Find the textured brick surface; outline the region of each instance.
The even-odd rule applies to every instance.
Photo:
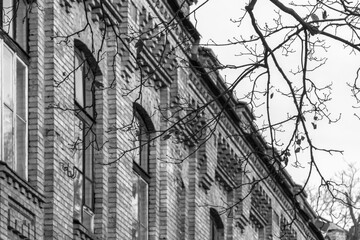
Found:
[[[213,99],[215,90],[223,90],[224,81],[215,70],[206,74],[208,64],[216,65],[211,51],[202,49],[198,61],[183,65],[181,59],[189,60],[191,46],[196,40],[197,33],[193,33],[175,18],[176,26],[161,33],[158,28],[163,21],[173,21],[174,13],[167,1],[142,0],[130,2],[118,0],[102,1],[37,0],[30,13],[29,38],[29,144],[28,159],[29,165],[28,182],[18,180],[15,174],[3,164],[0,173],[0,240],[7,240],[17,236],[23,237],[28,234],[25,229],[21,234],[9,230],[9,209],[15,205],[27,212],[36,227],[36,239],[52,240],[87,239],[131,239],[132,219],[131,213],[132,195],[133,152],[127,152],[134,147],[129,126],[133,119],[134,102],[141,106],[154,128],[150,136],[152,140],[149,146],[149,209],[148,240],[210,240],[210,210],[217,212],[223,227],[221,239],[227,240],[238,239],[317,239],[315,232],[307,224],[314,217],[306,204],[303,208],[310,220],[299,214],[294,222],[294,213],[300,213],[294,204],[295,185],[287,174],[278,169],[276,174],[271,174],[265,159],[254,153],[255,148],[265,146],[254,146],[245,135],[238,119],[246,120],[246,107],[237,105],[235,98],[229,95],[231,104],[213,129],[205,128],[209,139],[196,141],[184,126],[174,126],[174,122],[186,117],[189,112],[184,106],[196,109]],[[96,89],[96,124],[93,130],[96,136],[94,175],[95,216],[93,233],[73,221],[74,180],[71,175],[74,164],[74,145],[76,112],[74,106],[74,48],[76,44],[83,49],[87,49],[95,60],[91,64],[96,66],[96,80],[103,86]],[[193,128],[201,128],[224,108],[215,100],[201,115]],[[139,31],[148,37],[152,34],[156,37],[144,40],[144,50],[138,54],[136,44]],[[171,128],[171,136],[163,131]],[[138,11],[131,17],[130,9]],[[26,218],[20,214],[18,218]]]

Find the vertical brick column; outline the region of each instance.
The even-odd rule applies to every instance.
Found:
[[[168,204],[168,198],[169,194],[168,190],[169,186],[168,187],[169,182],[168,178],[169,178],[169,166],[166,161],[171,156],[170,147],[169,145],[170,141],[162,139],[160,142],[160,174],[159,172],[160,181],[159,216],[160,224],[159,229],[160,239],[168,239],[169,229],[168,223],[169,219]],[[160,100],[160,106],[162,110],[162,113],[164,117],[161,122],[161,131],[165,131],[169,127],[170,123],[166,120],[170,115],[169,107],[170,105],[170,99],[171,93],[169,87],[165,87],[161,89]]]
[[[45,98],[44,93],[45,88],[44,79],[44,66],[45,40],[44,23],[45,17],[43,9],[44,7],[44,0],[40,0],[32,3],[31,10],[29,14],[29,47],[30,65],[28,71],[29,80],[28,85],[28,108],[29,112],[28,117],[28,142],[29,146],[28,157],[28,178],[29,182],[36,190],[42,194],[44,193],[44,144],[45,146],[44,137],[44,113],[45,109],[44,98]]]
[[[74,117],[74,112],[70,110],[63,110],[62,107],[73,109],[73,82],[71,77],[67,79],[63,75],[70,72],[74,69],[72,60],[74,55],[73,48],[65,44],[59,44],[59,39],[53,37],[57,35],[65,36],[73,32],[71,22],[73,21],[72,16],[65,14],[65,9],[61,8],[59,1],[46,1],[43,9],[45,18],[45,45],[44,60],[45,64],[44,81],[45,90],[44,94],[45,100],[45,119],[44,123],[45,147],[45,181],[44,193],[47,200],[45,204],[44,233],[44,239],[72,239],[73,235],[73,180],[64,170],[63,166],[72,163],[73,153],[69,147],[74,140],[73,129]]]
[[[132,169],[132,162],[128,156],[122,156],[122,150],[129,148],[129,137],[121,131],[123,124],[131,122],[132,112],[132,105],[125,102],[122,96],[121,89],[122,85],[126,80],[121,77],[122,59],[118,53],[117,44],[114,33],[109,32],[108,51],[107,63],[108,65],[108,84],[110,87],[108,90],[108,106],[109,116],[108,121],[109,127],[108,140],[109,156],[109,163],[111,163],[108,167],[108,204],[109,208],[108,215],[108,239],[131,239],[131,201],[132,183],[131,179]]]

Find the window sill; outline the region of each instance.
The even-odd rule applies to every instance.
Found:
[[[32,187],[23,179],[16,174],[13,170],[8,167],[6,163],[0,161],[0,181],[3,180],[9,185],[13,187],[14,190],[19,192],[36,205],[41,209],[43,209],[43,205],[45,201],[45,197],[39,193]]]
[[[75,220],[74,219],[74,223],[73,230],[74,240],[98,240],[98,238],[81,224],[79,221]]]

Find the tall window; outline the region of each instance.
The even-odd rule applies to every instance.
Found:
[[[18,173],[22,178],[27,179],[27,66],[20,59],[14,51],[12,51],[0,38],[0,54],[1,58],[0,63],[1,67],[0,96],[1,105],[0,106],[1,111],[0,134],[0,144],[1,148],[0,161],[6,162],[8,166]]]
[[[218,213],[215,209],[211,208],[210,211],[210,240],[221,240],[223,239],[224,231],[224,226],[222,222],[221,218]]]
[[[74,68],[75,66],[74,93],[74,97],[76,117],[76,121],[74,126],[75,138],[75,142],[74,146],[75,150],[75,156],[74,163],[76,171],[74,186],[74,219],[83,224],[88,230],[93,231],[94,189],[94,175],[93,171],[94,157],[94,145],[93,147],[95,124],[95,113],[94,108],[95,104],[94,91],[94,74],[87,61],[83,52],[76,50],[75,55]]]
[[[1,23],[0,25],[2,29],[26,51],[27,51],[27,47],[28,25],[28,14],[29,8],[26,0],[0,0],[1,8]]]
[[[132,194],[132,214],[133,218],[132,229],[132,240],[148,240],[148,184],[149,180],[148,171],[149,149],[149,131],[143,119],[138,112],[135,112],[134,124],[135,126],[135,141],[134,148],[135,146],[135,151],[133,159]]]

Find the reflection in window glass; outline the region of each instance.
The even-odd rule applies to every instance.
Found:
[[[75,69],[76,67],[75,74],[75,100],[79,105],[80,107],[84,107],[84,103],[83,88],[84,90],[83,83],[83,61],[79,55],[81,53],[77,53],[77,50],[75,53]]]
[[[82,134],[83,125],[82,127],[83,122],[78,118],[75,119],[74,128],[74,132],[75,136],[74,141],[74,164],[77,169],[82,169],[83,167],[82,163],[83,159],[83,155],[82,157],[83,152],[82,149],[83,149],[82,145],[83,141],[83,132]]]
[[[132,240],[147,240],[148,230],[148,184],[139,176],[135,173],[133,173],[133,177],[132,200],[132,214],[133,218],[132,229]]]
[[[74,125],[75,143],[74,148],[75,152],[74,157],[74,163],[81,178],[81,186],[75,186],[74,191],[75,196],[74,201],[77,209],[74,209],[74,218],[80,222],[88,230],[92,232],[93,231],[94,203],[94,176],[93,172],[94,156],[94,144],[95,118],[93,109],[95,105],[93,101],[94,99],[94,92],[91,86],[94,79],[94,74],[83,52],[76,49],[74,59],[75,74],[74,75],[74,103],[76,110],[76,120]]]
[[[90,69],[88,63],[86,66],[85,64],[84,75],[84,81],[85,101],[86,107],[85,105],[86,111],[89,115],[93,116],[93,105],[94,107],[93,99],[93,95],[94,89],[93,85],[94,77],[92,70]]]
[[[2,71],[2,81],[3,99],[3,103],[7,105],[8,107],[13,108],[13,87],[14,83],[13,76],[13,55],[7,47],[3,47],[3,69],[7,69],[7,71]]]
[[[27,95],[27,67],[13,51],[0,39],[0,50],[3,50],[1,54],[1,62],[0,70],[2,69],[0,77],[0,91],[1,89],[0,100],[0,130],[0,138],[1,154],[0,159],[6,162],[8,166],[18,174],[21,178],[27,179]]]
[[[26,51],[28,50],[27,42],[28,38],[28,10],[27,0],[3,0],[2,2],[3,8],[1,9],[2,19],[2,29],[14,40]]]
[[[6,163],[12,168],[14,168],[14,153],[13,146],[14,148],[13,135],[13,113],[8,107],[4,106],[3,109],[3,120],[2,118],[3,126],[3,132],[4,152],[4,156],[3,156]]]
[[[16,110],[17,114],[20,118],[25,119],[26,117],[26,70],[25,65],[18,60],[16,62]]]
[[[138,113],[135,113],[134,122],[135,129],[135,133],[133,137],[135,138],[134,147],[135,148],[133,160],[136,163],[146,172],[148,172],[148,168],[149,148],[149,140],[150,138],[148,129],[147,129],[144,121]]]
[[[76,70],[75,71],[75,101],[82,110],[91,116],[93,116],[94,112],[94,90],[93,83],[95,79],[93,72],[88,63],[83,53],[76,51],[75,54],[75,62],[74,60]]]
[[[82,193],[83,185],[83,180],[82,173],[81,175],[78,171],[74,180],[74,218],[77,219],[81,219],[82,210],[82,206],[83,192]]]
[[[81,175],[81,186],[74,186],[74,205],[79,204],[80,201],[80,206],[75,206],[81,208],[82,210],[83,206],[87,207],[88,211],[92,211],[94,207],[94,201],[93,184],[94,186],[93,176],[94,146],[92,145],[93,137],[93,132],[89,130],[89,128],[84,126],[88,125],[84,120],[80,118],[76,118],[76,121],[74,125],[75,140],[74,151],[74,163],[79,180]],[[74,218],[83,223],[84,217],[82,211],[78,212],[74,208]],[[81,199],[75,197],[81,195]]]
[[[15,26],[16,32],[16,41],[23,49],[27,51],[27,44],[28,24],[28,18],[27,13],[28,11],[26,3],[27,0],[18,0],[15,7],[16,9],[16,28]]]
[[[3,0],[2,19],[3,30],[7,33],[12,37],[13,37],[13,32],[14,25],[11,23],[13,23],[14,15],[14,9],[13,0]]]
[[[86,177],[90,179],[94,178],[93,177],[93,154],[94,148],[92,144],[93,142],[93,134],[90,128],[89,127],[85,127],[84,134],[85,142],[84,149],[85,147],[84,153],[85,151],[85,160],[84,164]]]
[[[85,178],[85,190],[84,188],[85,196],[85,206],[89,207],[91,210],[93,207],[93,187],[92,183],[89,179]]]
[[[18,117],[16,119],[16,148],[18,159],[16,169],[17,172],[21,177],[26,178],[26,173],[27,169],[26,168],[26,164],[22,164],[25,160],[19,158],[25,158],[26,154],[26,146],[27,148],[26,139],[26,122],[22,119]]]

